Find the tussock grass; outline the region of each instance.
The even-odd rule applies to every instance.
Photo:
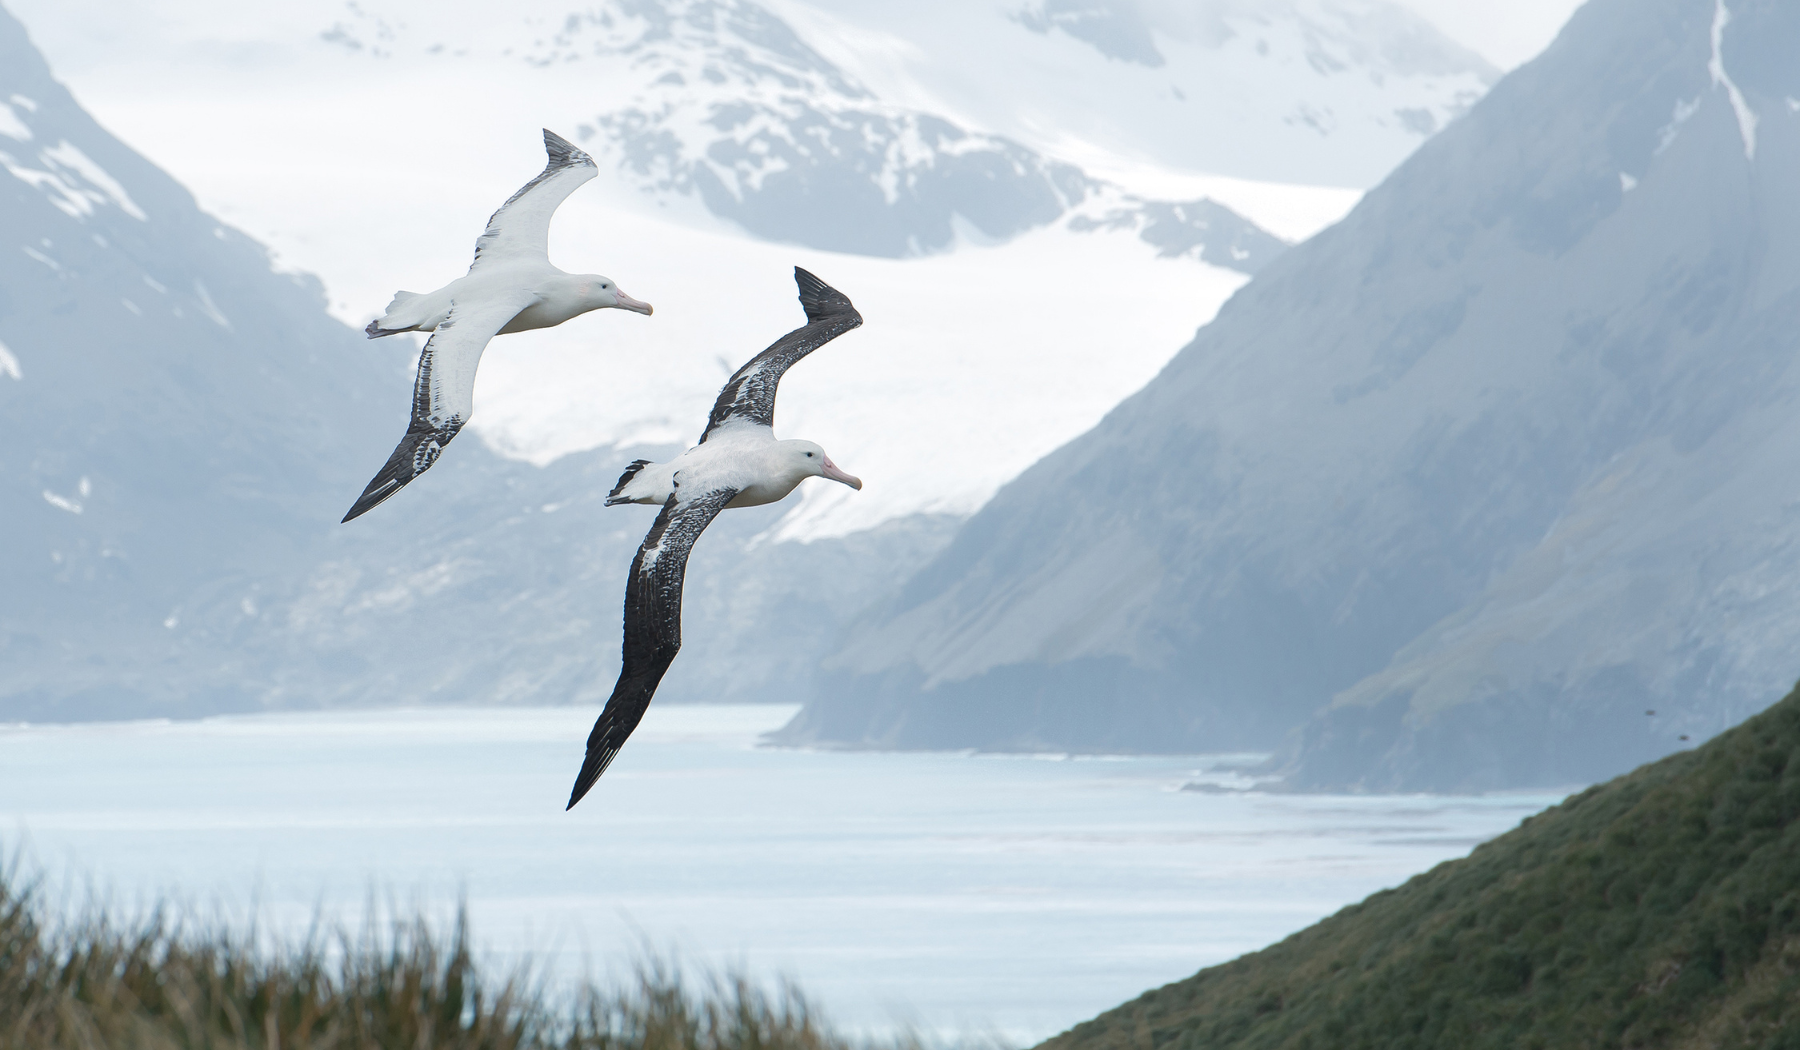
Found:
[[[353,934],[314,935],[295,945],[270,947],[252,930],[234,933],[222,924],[200,930],[162,910],[129,924],[118,925],[97,909],[74,920],[52,920],[37,888],[21,885],[17,870],[0,879],[0,1050],[614,1050],[871,1050],[834,1033],[795,987],[786,983],[773,993],[742,976],[717,976],[694,983],[665,961],[640,964],[635,983],[612,990],[592,985],[554,996],[524,970],[495,978],[478,972],[463,918],[446,934],[417,919]]]

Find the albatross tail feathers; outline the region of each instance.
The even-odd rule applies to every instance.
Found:
[[[796,266],[794,272],[799,291],[799,297],[809,323],[837,315],[855,312],[851,301],[843,294],[803,268]]]
[[[407,305],[424,297],[421,293],[402,290],[396,292],[382,316],[371,321],[364,329],[366,336],[371,339],[384,337],[406,331],[416,330],[417,325],[424,317],[408,318],[402,315]]]
[[[605,505],[610,506],[619,503],[631,502],[631,498],[621,498],[621,494],[630,482],[647,466],[651,465],[652,461],[645,459],[637,459],[630,463],[620,477],[614,487],[608,494]]]

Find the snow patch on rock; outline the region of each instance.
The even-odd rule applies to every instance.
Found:
[[[1714,87],[1724,87],[1736,117],[1747,160],[1754,160],[1756,149],[1756,132],[1758,119],[1739,88],[1732,80],[1725,69],[1722,52],[1724,30],[1732,18],[1724,0],[1715,0],[1714,18],[1711,27],[1711,54],[1707,68]]]
[[[0,103],[0,134],[20,142],[30,141],[33,136],[31,129],[18,116],[11,107],[5,103]]]

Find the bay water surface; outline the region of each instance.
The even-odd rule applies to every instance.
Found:
[[[126,912],[163,900],[299,936],[319,915],[354,928],[370,904],[446,918],[466,899],[476,940],[494,966],[527,959],[555,977],[619,980],[649,951],[676,954],[685,963],[794,978],[832,1020],[870,1034],[910,1025],[925,1033],[1031,1043],[1147,990],[1279,939],[1357,900],[1467,851],[1563,797],[1562,792],[1472,797],[1295,795],[1246,791],[1248,756],[1087,757],[804,751],[758,747],[758,737],[793,715],[794,707],[654,706],[610,771],[574,811],[563,811],[594,708],[450,709],[245,715],[195,721],[0,727],[0,848],[73,900],[92,894]]]

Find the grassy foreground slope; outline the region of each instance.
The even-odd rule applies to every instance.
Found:
[[[1155,990],[1048,1041],[1039,1050],[1201,1050],[1205,1048],[1379,1048],[1800,1047],[1800,702],[1800,687],[1780,703],[1694,751],[1677,754],[1579,794],[1457,860],[1375,895],[1271,947]]]
[[[854,1044],[826,1027],[791,985],[774,994],[743,978],[717,978],[695,989],[671,966],[652,963],[643,968],[634,987],[551,990],[518,974],[496,978],[479,972],[461,925],[444,934],[421,921],[282,947],[261,942],[254,932],[185,929],[159,914],[122,926],[97,914],[69,924],[50,921],[31,893],[10,887],[0,871],[0,1050],[907,1050],[909,1043]]]

